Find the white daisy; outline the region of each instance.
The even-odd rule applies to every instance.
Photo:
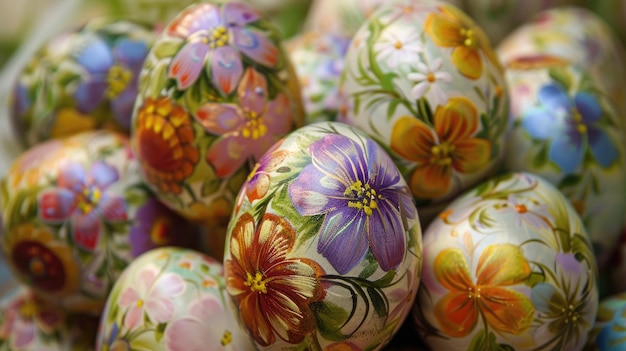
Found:
[[[452,75],[449,73],[441,70],[443,63],[441,58],[436,58],[430,66],[422,62],[417,62],[417,72],[408,74],[408,79],[417,84],[412,88],[411,92],[413,99],[419,99],[425,96],[433,106],[442,105],[447,102],[447,96],[442,86],[452,81]]]
[[[377,52],[379,61],[385,61],[390,68],[395,69],[401,64],[414,62],[418,60],[417,54],[424,50],[423,49],[419,41],[419,34],[414,31],[398,30],[397,27],[392,27],[384,31],[379,41],[374,46],[374,50]]]

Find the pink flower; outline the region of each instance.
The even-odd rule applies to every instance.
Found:
[[[264,76],[252,68],[248,68],[245,73],[237,90],[239,104],[207,103],[198,109],[195,116],[208,132],[221,136],[212,144],[207,153],[208,162],[214,166],[218,177],[229,177],[243,165],[248,159],[252,158],[252,164],[256,163],[266,151],[291,129],[293,121],[288,97],[280,92],[273,101],[268,101],[267,81]]]
[[[151,266],[143,270],[137,275],[135,284],[126,288],[121,295],[119,305],[124,308],[130,307],[124,320],[124,325],[131,329],[135,328],[141,324],[145,312],[150,320],[156,323],[162,323],[167,321],[172,317],[174,310],[173,298],[182,294],[185,288],[184,282],[180,276],[172,273],[165,273],[159,276],[159,272],[156,268]]]

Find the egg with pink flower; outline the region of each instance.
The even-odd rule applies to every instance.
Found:
[[[0,242],[7,263],[16,279],[30,288],[39,297],[67,311],[99,315],[112,285],[125,267],[138,255],[153,248],[165,245],[193,245],[196,239],[196,228],[159,202],[144,184],[138,173],[138,161],[132,154],[129,141],[125,135],[107,131],[81,133],[69,138],[49,140],[30,149],[15,159],[0,184],[0,202],[2,206],[2,234]]]
[[[303,123],[304,117],[299,85],[295,72],[282,46],[282,40],[277,29],[254,6],[241,2],[227,1],[214,4],[206,3],[194,4],[181,11],[164,29],[146,59],[140,79],[139,90],[132,121],[132,144],[139,160],[141,173],[161,201],[188,219],[217,226],[227,224],[238,191],[253,166],[267,149],[279,139]]]

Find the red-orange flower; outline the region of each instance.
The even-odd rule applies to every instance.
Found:
[[[528,297],[519,292],[506,287],[523,283],[531,274],[530,266],[519,247],[508,244],[497,244],[486,247],[481,254],[475,272],[476,280],[475,283],[470,272],[468,263],[463,253],[459,249],[448,248],[438,254],[433,264],[435,276],[441,285],[450,292],[438,301],[434,309],[434,314],[439,324],[440,329],[447,335],[454,337],[462,337],[468,335],[476,325],[480,315],[488,327],[498,332],[519,335],[527,331],[534,319],[534,306]]]
[[[482,75],[483,67],[481,52],[494,64],[499,65],[498,60],[490,45],[489,41],[482,29],[477,26],[474,21],[461,11],[453,6],[443,5],[439,7],[440,13],[432,13],[425,19],[425,31],[438,46],[447,47],[453,47],[451,60],[462,74],[471,79],[477,79]]]
[[[144,173],[149,183],[156,187],[162,192],[180,193],[181,189],[180,183],[187,177],[191,175],[199,157],[198,149],[193,145],[194,135],[191,118],[185,109],[173,103],[169,98],[161,97],[155,100],[148,97],[138,113],[134,131],[135,137],[135,147]]]
[[[401,117],[393,128],[391,142],[391,149],[404,158],[419,163],[410,178],[410,186],[413,193],[417,198],[428,199],[437,198],[449,192],[452,170],[463,173],[472,173],[481,170],[488,164],[491,153],[491,144],[488,140],[471,137],[478,131],[479,123],[477,109],[466,97],[450,98],[446,106],[438,106],[434,115],[434,131],[423,122],[413,117]]]
[[[319,280],[324,271],[316,262],[305,258],[294,258],[288,257],[292,250],[295,242],[295,233],[290,223],[278,216],[266,213],[261,220],[260,225],[255,228],[254,218],[245,212],[236,223],[230,239],[230,250],[231,258],[225,262],[225,275],[227,282],[227,290],[238,306],[242,322],[257,343],[264,347],[274,344],[276,335],[287,343],[296,344],[302,342],[305,336],[314,331],[316,325],[315,317],[309,307],[310,303],[321,300],[324,292]]]

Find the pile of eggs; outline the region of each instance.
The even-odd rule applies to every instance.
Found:
[[[123,18],[99,18],[51,37],[23,68],[14,85],[9,112],[16,138],[24,148],[0,180],[0,251],[11,275],[0,291],[0,348],[11,350],[453,350],[616,350],[624,347],[625,273],[626,185],[626,72],[622,64],[626,54],[617,35],[593,12],[564,1],[509,18],[500,27],[484,18],[487,0],[463,7],[460,2],[439,0],[345,1],[315,0],[298,34],[288,39],[260,7],[244,1],[230,0],[190,4],[164,25],[148,25]]]

